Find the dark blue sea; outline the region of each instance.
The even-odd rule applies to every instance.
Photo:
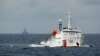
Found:
[[[39,44],[40,41],[48,39],[50,36],[50,34],[25,34],[27,35],[23,34],[0,34],[0,56],[100,56],[100,34],[84,34],[84,40],[83,44],[92,45],[94,46],[92,47],[69,47],[65,48],[61,47],[56,47],[52,48],[48,47],[30,47],[27,45],[33,44],[31,43],[38,44]]]

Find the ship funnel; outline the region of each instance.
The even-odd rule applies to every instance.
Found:
[[[59,31],[63,30],[62,29],[62,21],[63,20],[59,19]]]

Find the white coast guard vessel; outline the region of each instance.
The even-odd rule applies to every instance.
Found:
[[[41,45],[45,46],[54,47],[62,47],[60,46],[67,47],[80,46],[81,46],[81,41],[82,43],[81,37],[82,39],[82,34],[79,28],[74,28],[76,29],[72,28],[71,23],[71,15],[69,14],[71,14],[69,10],[68,15],[68,26],[67,27],[63,27],[62,29],[62,21],[60,18],[59,23],[59,31],[58,33],[55,29],[52,33],[52,34],[51,38],[46,41],[42,41],[41,44]]]

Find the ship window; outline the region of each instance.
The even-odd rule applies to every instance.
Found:
[[[68,33],[71,35],[72,35],[76,34],[73,32]]]
[[[68,29],[68,27],[64,27],[63,29]]]
[[[73,43],[73,40],[69,40],[69,43]]]
[[[74,31],[63,31],[64,33],[75,34],[81,33],[82,32]]]

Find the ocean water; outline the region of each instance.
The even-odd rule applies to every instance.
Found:
[[[65,48],[61,47],[56,47],[52,48],[48,47],[30,47],[27,45],[33,44],[31,43],[38,44],[39,44],[40,41],[48,39],[50,36],[50,34],[31,34],[27,35],[19,34],[0,34],[0,56],[100,56],[100,34],[84,34],[84,40],[83,44],[92,45],[94,46],[92,47],[69,47]]]

